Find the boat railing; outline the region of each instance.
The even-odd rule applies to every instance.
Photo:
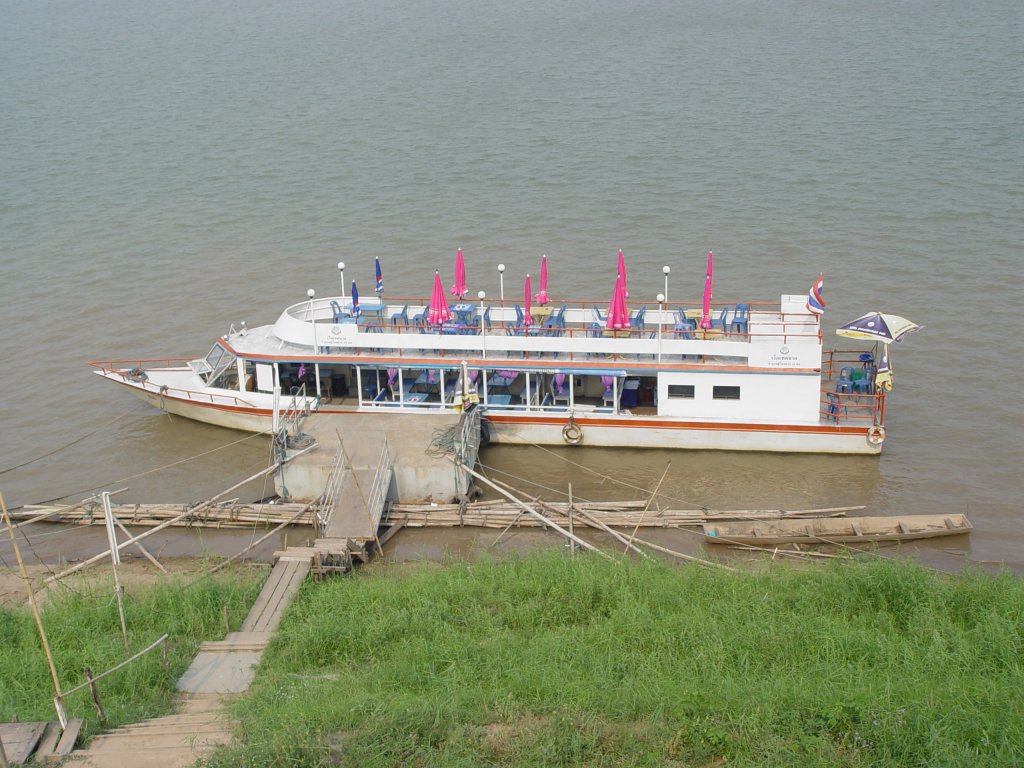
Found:
[[[306,383],[302,384],[292,390],[292,394],[288,398],[288,402],[281,414],[280,421],[282,426],[289,434],[298,435],[301,431],[301,421],[309,416],[311,412],[319,410],[320,400],[319,396],[313,396],[307,395]]]
[[[199,391],[176,387],[165,384],[157,384],[149,380],[143,367],[151,370],[155,368],[174,368],[181,367],[175,363],[188,362],[188,358],[147,360],[96,361],[88,363],[108,376],[118,376],[123,380],[163,398],[168,397],[187,400],[191,402],[253,408],[258,406],[253,402],[237,396],[219,392]],[[132,364],[132,369],[125,370],[122,366]],[[157,366],[153,363],[164,363]]]
[[[885,393],[883,389],[870,393],[855,393],[823,391],[820,403],[820,415],[827,422],[842,425],[859,427],[883,426],[885,419]]]
[[[89,361],[87,365],[98,369],[104,373],[115,373],[122,372],[127,368],[129,372],[134,369],[157,368],[173,368],[186,367],[191,358],[160,358],[146,359],[138,358],[134,359],[95,361]]]

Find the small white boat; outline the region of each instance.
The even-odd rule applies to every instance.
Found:
[[[426,322],[427,300],[363,301],[357,314],[346,296],[312,299],[287,307],[272,325],[233,329],[218,339],[204,359],[93,361],[97,375],[127,388],[151,404],[170,413],[229,428],[259,432],[275,430],[283,411],[403,413],[455,409],[472,402],[483,409],[489,440],[506,443],[854,454],[878,454],[884,440],[885,391],[873,386],[872,369],[876,348],[824,350],[819,317],[807,309],[807,294],[783,295],[777,302],[714,305],[710,330],[696,328],[702,307],[672,302],[632,308],[628,329],[608,330],[595,302],[554,301],[531,311],[532,324],[524,324],[524,311],[512,301],[481,300],[454,304],[452,321],[437,327]]]

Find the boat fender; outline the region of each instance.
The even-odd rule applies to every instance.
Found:
[[[562,428],[562,437],[567,444],[576,445],[582,442],[583,438],[583,433],[581,428],[570,416],[570,421]]]
[[[885,439],[885,431],[883,426],[875,425],[868,430],[867,437],[868,442],[873,445],[881,445]]]

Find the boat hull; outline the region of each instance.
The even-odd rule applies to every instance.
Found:
[[[574,416],[573,423],[579,428],[580,440],[570,443],[566,438],[567,414],[549,415],[520,414],[493,410],[485,412],[492,444],[584,445],[594,447],[746,451],[761,452],[822,453],[853,455],[878,455],[882,445],[869,442],[865,429],[822,425],[795,425],[701,422],[607,414],[600,417]],[[271,432],[273,424],[272,408],[211,398],[206,394],[187,397],[160,392],[157,388],[129,380],[114,379],[152,406],[171,414],[226,428],[259,433]],[[346,412],[377,413],[384,417],[397,413],[409,413],[409,409],[368,407]]]

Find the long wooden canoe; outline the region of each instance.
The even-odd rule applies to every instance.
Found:
[[[932,514],[885,517],[867,517],[790,519],[720,522],[708,522],[703,525],[705,540],[710,543],[723,544],[755,544],[815,543],[819,544],[909,540],[969,533],[973,526],[964,514]]]

